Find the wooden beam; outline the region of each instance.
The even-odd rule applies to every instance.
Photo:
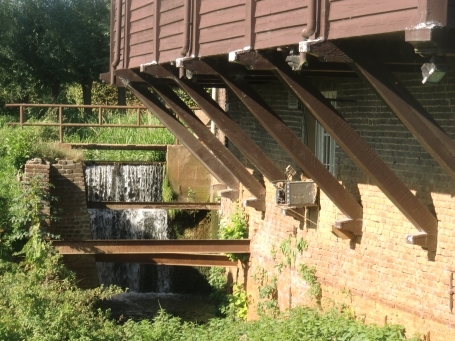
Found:
[[[152,76],[144,74],[144,78],[153,88],[156,92],[163,100],[174,112],[198,137],[204,144],[230,171],[244,186],[253,196],[260,199],[265,197],[265,187],[257,181],[241,163],[221,142],[199,119],[187,105],[176,95],[174,91],[167,86],[153,81]]]
[[[59,253],[65,255],[77,255],[83,254],[87,255],[108,254],[130,254],[134,255],[143,254],[201,254],[240,253],[250,253],[250,240],[246,239],[236,240],[146,240],[86,240],[64,241],[52,241],[52,244]]]
[[[115,210],[138,209],[174,209],[205,210],[220,210],[220,203],[214,202],[207,203],[185,202],[87,202],[87,208],[92,209],[106,209]]]
[[[342,116],[320,92],[308,82],[296,76],[284,62],[264,55],[262,59],[258,54],[250,54],[250,56],[245,55],[244,63],[249,62],[254,67],[254,60],[261,60],[261,66],[271,69],[276,75],[301,101],[317,120],[354,162],[370,177],[389,199],[418,230],[429,234],[430,239],[436,236],[438,223],[436,217],[417,199],[397,176],[390,169],[347,122]],[[436,247],[435,243],[430,243],[429,251],[435,251]]]
[[[362,219],[362,207],[317,158],[309,148],[295,134],[281,119],[267,103],[246,83],[233,80],[231,77],[224,73],[222,69],[209,64],[216,71],[227,86],[286,152],[322,190],[347,217],[354,220]],[[200,63],[206,63],[201,60]]]
[[[121,254],[98,254],[94,256],[96,262],[108,262],[131,263],[165,265],[182,266],[199,266],[210,267],[214,266],[223,267],[237,267],[237,262],[230,261],[226,255],[214,255],[192,254],[151,254],[147,255]]]
[[[128,83],[128,86],[136,96],[169,130],[173,134],[177,137],[182,144],[201,162],[214,177],[232,189],[237,190],[239,185],[238,181],[222,163],[192,134],[170,113],[167,110],[160,101],[151,94],[149,90],[135,83]],[[124,74],[122,78],[127,79],[128,74]]]
[[[152,145],[140,144],[107,144],[85,143],[61,143],[60,145],[65,148],[66,147],[72,149],[76,149],[99,150],[140,150],[163,151],[167,151],[167,145],[156,145],[150,144]]]
[[[455,179],[455,143],[445,132],[424,108],[394,76],[382,65],[357,61],[351,64],[353,68],[370,86],[387,105],[391,110],[426,150],[453,179]]]
[[[145,72],[157,77],[166,78],[171,78],[192,98],[211,120],[213,120],[218,127],[255,167],[270,181],[276,181],[285,179],[284,171],[281,171],[270,159],[232,119],[205,91],[202,87],[186,79],[181,79],[177,77],[170,71],[159,65],[145,67]]]

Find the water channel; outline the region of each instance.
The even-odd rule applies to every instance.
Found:
[[[112,317],[116,319],[131,319],[151,318],[156,315],[160,307],[174,315],[190,321],[205,321],[215,315],[215,306],[208,298],[207,293],[209,289],[206,283],[201,283],[201,277],[194,268],[144,264],[118,263],[97,263],[98,275],[101,285],[117,285],[128,291],[106,302],[106,307],[110,308]],[[88,201],[151,202],[161,202],[161,188],[163,180],[164,164],[160,163],[146,164],[95,164],[86,164],[85,173]],[[167,239],[171,236],[167,210],[158,209],[111,210],[89,209],[93,239]]]

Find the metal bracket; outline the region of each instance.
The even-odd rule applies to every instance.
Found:
[[[183,68],[184,66],[184,62],[190,60],[194,59],[196,57],[192,56],[190,57],[186,57],[178,58],[175,60],[175,64],[177,68]]]
[[[140,72],[144,72],[147,67],[147,66],[156,65],[157,63],[156,61],[152,61],[152,62],[141,64],[140,65]]]
[[[237,55],[240,54],[242,54],[251,51],[251,47],[249,46],[247,46],[242,49],[230,52],[228,56],[228,58],[229,62],[233,62],[237,61]]]
[[[423,248],[427,248],[427,233],[423,232],[421,232],[419,233],[406,235],[406,243],[409,244],[421,246]]]
[[[239,195],[239,191],[237,190],[229,189],[225,189],[227,190],[222,190],[220,191],[220,195],[221,197],[230,199],[231,201],[235,201],[238,199]]]
[[[354,237],[357,235],[362,235],[362,227],[363,223],[361,219],[357,219],[355,220],[347,218],[345,219],[337,220],[334,224],[332,230],[333,233],[342,238],[345,237],[350,236],[350,234],[345,232],[350,232]],[[342,231],[339,235],[336,231]],[[354,238],[349,238],[352,239]]]
[[[265,212],[266,208],[266,203],[264,199],[248,198],[250,199],[246,199],[243,201],[243,205],[246,207],[251,207],[255,209],[256,211],[260,211]]]
[[[301,52],[306,53],[311,52],[311,45],[312,45],[323,42],[325,38],[321,37],[313,40],[308,40],[300,41],[299,44],[299,52]]]

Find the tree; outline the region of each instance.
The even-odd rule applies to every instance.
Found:
[[[108,69],[109,47],[109,0],[0,0],[0,29],[2,33],[0,37],[0,74],[0,81],[3,87],[14,84],[20,87],[27,86],[33,86],[38,93],[42,89],[50,90],[52,100],[56,101],[62,85],[75,82],[81,84],[84,94],[84,101],[90,105],[90,95],[92,81],[97,79],[99,74]]]

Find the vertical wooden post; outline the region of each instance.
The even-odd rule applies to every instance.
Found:
[[[58,108],[59,114],[59,131],[60,143],[63,143],[63,106],[60,105]]]

